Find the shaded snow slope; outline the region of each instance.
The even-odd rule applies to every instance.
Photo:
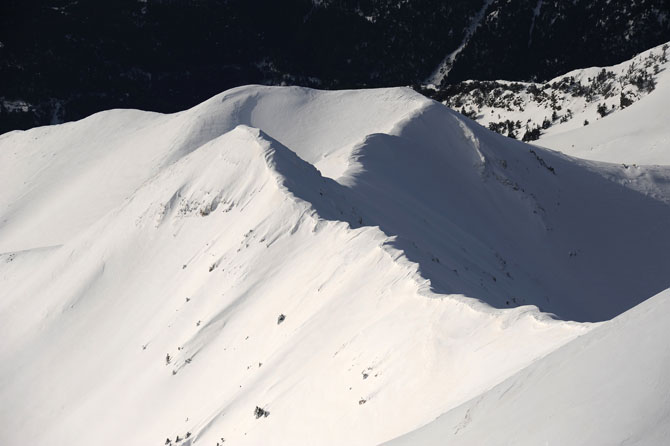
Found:
[[[474,398],[594,326],[553,319],[528,303],[568,319],[598,321],[617,315],[668,285],[668,170],[585,162],[503,138],[404,88],[334,93],[296,88],[246,87],[228,91],[190,110],[170,116],[115,109],[75,123],[14,133],[0,137],[0,324],[0,441],[4,444],[160,444],[191,434],[182,444],[216,444],[223,436],[228,444],[375,444],[397,437]]]
[[[670,443],[670,352],[667,347],[670,329],[666,316],[670,313],[670,290],[667,290],[569,343],[483,394],[441,416],[425,427],[386,444],[390,446],[413,445],[431,446],[446,445],[595,445],[623,444],[630,445],[660,445]]]
[[[438,104],[433,104],[405,123],[396,135],[371,135],[354,153],[355,165],[341,181],[349,186],[358,200],[363,223],[377,224],[388,234],[397,235],[396,245],[412,260],[419,264],[438,292],[472,295],[496,307],[531,304],[569,319],[594,321],[611,318],[670,285],[666,272],[670,270],[670,237],[665,229],[670,223],[667,183],[670,171],[662,168],[630,168],[585,162],[521,143],[484,130]]]

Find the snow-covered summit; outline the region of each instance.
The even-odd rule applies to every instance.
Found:
[[[177,444],[261,444],[375,444],[395,438],[476,397],[598,324],[568,321],[603,321],[623,312],[668,286],[669,170],[585,162],[497,135],[408,89],[326,92],[306,89],[250,86],[227,91],[192,109],[171,115],[114,109],[77,122],[7,134],[0,137],[0,304],[0,383],[0,440],[6,444]]]

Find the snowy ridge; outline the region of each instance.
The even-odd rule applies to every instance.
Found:
[[[527,303],[569,319],[593,321],[607,319],[634,305],[629,299],[652,283],[657,283],[641,293],[653,294],[666,287],[667,280],[658,274],[660,264],[667,265],[658,241],[667,239],[656,222],[669,221],[667,202],[662,198],[667,192],[659,179],[667,176],[667,169],[628,168],[577,161],[556,153],[514,142],[473,126],[438,104],[434,104],[419,113],[396,135],[371,135],[354,153],[357,166],[354,178],[342,177],[341,182],[350,185],[363,221],[379,225],[386,234],[398,236],[396,244],[417,264],[437,292],[475,296],[496,307]],[[643,237],[634,229],[642,226],[652,231]],[[536,252],[539,239],[544,247],[544,253]],[[617,271],[618,279],[611,279],[612,271]],[[613,284],[604,292],[603,283]],[[638,279],[645,276],[647,285]],[[567,282],[560,277],[573,277]],[[615,236],[619,243],[610,243]],[[507,223],[491,225],[492,221]]]
[[[344,92],[322,92],[317,95],[313,90],[296,88],[274,89],[270,87],[242,87],[225,92],[190,110],[172,115],[161,115],[130,110],[101,112],[81,121],[54,127],[40,127],[27,132],[11,132],[0,137],[3,161],[0,165],[0,173],[5,187],[0,193],[0,202],[8,205],[0,235],[0,252],[59,244],[73,234],[77,233],[120,203],[140,185],[177,160],[209,141],[233,129],[240,124],[264,129],[328,175],[330,165],[342,170],[346,168],[348,151],[366,134],[387,131],[413,109],[429,101],[405,89]],[[368,103],[378,112],[369,117],[365,108],[356,111],[353,105],[360,102]],[[79,176],[70,175],[70,165],[76,166]],[[26,246],[23,240],[24,234],[35,246]],[[31,215],[29,219],[20,219],[23,213]],[[93,189],[85,183],[96,183]],[[39,177],[40,181],[27,182]]]
[[[529,83],[502,81],[469,81],[447,87],[442,93],[444,103],[497,132],[524,141],[538,140],[539,144],[574,156],[601,161],[631,164],[670,164],[670,151],[666,150],[668,138],[667,130],[668,112],[664,105],[670,93],[670,68],[668,44],[663,44],[639,54],[632,59],[611,67],[593,67],[575,70],[544,83]]]
[[[667,43],[638,55],[629,62],[611,68],[616,72],[643,70],[654,73],[653,78],[654,89],[647,94],[633,95],[638,88],[628,85],[624,89],[625,96],[635,98],[634,102],[621,110],[621,98],[608,99],[602,102],[611,110],[603,117],[599,116],[587,126],[568,126],[555,132],[549,132],[538,141],[540,145],[560,150],[571,155],[593,160],[620,163],[625,164],[670,165],[670,128],[667,124],[670,120],[670,112],[666,106],[670,93],[670,63],[666,62],[670,54]],[[647,62],[656,56],[662,59],[661,55],[665,56],[666,61],[649,67]]]
[[[169,116],[116,109],[75,123],[8,134],[0,140],[0,179],[0,327],[0,383],[0,438],[4,444],[165,444],[215,444],[225,438],[227,444],[378,444],[417,428],[476,397],[598,324],[561,321],[545,311],[570,319],[600,321],[626,310],[667,285],[670,209],[659,185],[670,177],[668,170],[637,167],[634,188],[626,180],[631,171],[618,166],[584,162],[496,135],[407,89],[335,92],[251,86],[228,91],[188,111]]]

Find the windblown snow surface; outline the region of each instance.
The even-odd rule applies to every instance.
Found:
[[[509,407],[518,438],[539,444],[523,421],[544,424],[548,436],[560,426],[582,439],[597,431],[603,392],[617,395],[607,414],[628,414],[640,402],[665,411],[627,423],[626,437],[666,438],[668,431],[667,293],[635,306],[670,286],[670,169],[629,167],[580,160],[497,135],[408,89],[326,92],[298,88],[253,86],[230,90],[190,110],[168,116],[125,109],[99,113],[81,121],[0,135],[0,443],[4,445],[149,445],[178,444],[289,445],[374,445],[400,437],[446,413],[450,424],[476,397],[485,399],[486,418],[472,415],[468,431],[476,440],[495,427],[499,408]],[[561,391],[563,408],[579,403],[579,420],[567,409],[542,418],[536,391]],[[457,437],[437,435],[424,442],[459,444]],[[502,384],[520,389],[496,400]],[[511,444],[504,431],[487,444]],[[602,382],[614,371],[622,372],[615,381]],[[649,385],[661,391],[634,392]]]

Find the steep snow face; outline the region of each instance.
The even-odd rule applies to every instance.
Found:
[[[422,446],[505,444],[515,445],[564,444],[577,445],[610,444],[657,445],[670,443],[670,412],[668,402],[670,391],[670,352],[667,347],[670,327],[665,317],[670,311],[670,290],[666,290],[631,310],[571,342],[476,398],[448,412],[423,428],[385,444],[389,446],[418,445]]]
[[[398,236],[394,244],[417,264],[437,292],[473,296],[500,308],[530,303],[569,320],[597,321],[611,318],[670,285],[664,271],[670,271],[670,258],[666,255],[670,240],[664,228],[670,221],[668,201],[668,169],[600,165],[569,158],[558,153],[523,144],[482,129],[435,103],[403,125],[396,135],[371,135],[354,153],[352,168],[340,181],[350,187],[362,216],[361,222],[379,225],[385,233]]]
[[[586,163],[495,135],[407,89],[328,93],[296,88],[247,87],[228,91],[190,110],[167,116],[123,110],[105,112],[72,124],[7,134],[0,141],[0,223],[0,328],[0,440],[5,444],[156,444],[189,436],[180,444],[230,442],[237,444],[375,444],[397,437],[474,398],[594,326],[552,319],[528,303],[573,319],[598,321],[626,310],[666,285],[669,258],[667,171]]]

